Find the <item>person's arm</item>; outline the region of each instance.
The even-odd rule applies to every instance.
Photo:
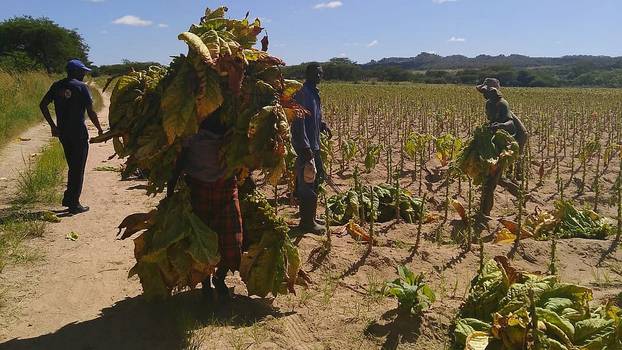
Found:
[[[89,118],[94,125],[98,131],[99,135],[103,134],[103,130],[98,119],[98,116],[93,107],[93,101],[90,93],[86,84],[84,84],[84,88],[83,92],[84,96],[87,114]]]
[[[476,88],[477,91],[483,94],[487,92],[488,90],[488,86],[484,84],[480,84],[482,85],[477,85]]]
[[[495,131],[499,129],[505,130],[512,134],[515,132],[514,125],[507,102],[499,101],[497,104],[497,115],[495,120],[499,120],[501,122],[494,122],[490,125],[492,130]]]
[[[53,137],[58,137],[59,133],[58,128],[51,116],[49,109],[49,105],[52,101],[55,88],[53,84],[50,89],[42,99],[39,105],[42,114],[49,125],[51,129],[51,133]]]
[[[314,157],[306,131],[305,124],[305,116],[301,116],[299,117],[295,117],[292,123],[291,129],[292,139],[292,143],[297,146],[297,148],[303,149],[303,154],[299,155],[306,161],[310,161]],[[294,98],[300,105],[308,109],[308,108],[305,104],[305,97],[303,91],[299,91]]]
[[[170,197],[174,193],[178,180],[182,173],[185,166],[187,155],[187,148],[183,147],[181,152],[178,158],[174,169],[170,179],[167,183],[167,190],[166,197]]]

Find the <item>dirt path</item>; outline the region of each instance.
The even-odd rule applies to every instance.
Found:
[[[125,332],[140,334],[139,329],[150,324],[135,317],[148,317],[146,312],[133,310],[135,302],[122,300],[140,295],[140,287],[137,279],[127,280],[127,271],[132,267],[132,241],[116,241],[114,237],[115,227],[126,214],[145,209],[156,202],[145,196],[141,190],[132,189],[140,183],[128,181],[121,182],[116,172],[94,170],[99,166],[119,166],[119,161],[106,161],[112,153],[112,144],[91,145],[87,166],[82,202],[92,208],[88,213],[64,218],[61,223],[50,225],[43,238],[29,242],[33,249],[40,250],[45,260],[24,266],[7,267],[0,276],[0,286],[5,293],[0,315],[0,347],[4,349],[70,349],[121,348],[116,346],[113,337],[129,348],[136,344]],[[5,177],[3,195],[11,193],[15,182],[17,165],[22,163],[21,157],[38,151],[49,139],[47,127],[37,126],[22,136],[33,140],[9,145],[3,152],[0,164],[0,177]],[[105,96],[106,106],[100,114],[100,119],[106,122],[109,97]],[[79,235],[78,241],[70,241],[64,237],[72,230]],[[105,311],[118,303],[111,313]],[[147,346],[149,341],[138,347]],[[95,130],[90,126],[91,135]],[[15,338],[21,339],[4,343]]]

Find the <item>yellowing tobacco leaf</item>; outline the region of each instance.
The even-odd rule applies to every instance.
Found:
[[[161,102],[162,123],[167,137],[168,144],[172,144],[177,136],[181,136],[187,128],[187,123],[197,123],[196,116],[196,108],[194,95],[198,78],[194,69],[187,61],[182,61],[177,73],[170,84],[164,92]]]
[[[467,338],[465,350],[485,350],[488,345],[490,341],[490,337],[488,333],[479,331],[475,331]]]
[[[497,232],[495,236],[494,243],[497,244],[508,244],[514,242],[516,239],[516,235],[514,235],[511,231],[506,228],[503,228]]]
[[[188,32],[182,32],[178,37],[179,40],[185,41],[192,51],[196,53],[201,59],[204,63],[212,65],[214,64],[214,62],[209,49],[201,39],[200,37],[195,34]]]

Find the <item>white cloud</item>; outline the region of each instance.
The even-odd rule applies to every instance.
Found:
[[[326,9],[324,8],[332,9],[337,8],[343,6],[343,2],[341,1],[328,1],[330,2],[325,2],[319,3],[314,6],[314,9]]]
[[[112,23],[116,24],[132,26],[141,26],[143,27],[152,25],[154,23],[151,21],[142,19],[139,17],[131,15],[127,15],[114,20]]]
[[[432,0],[433,2],[433,3],[437,4],[441,4],[449,2],[455,2],[458,0]]]
[[[347,56],[347,54],[345,53],[341,53],[337,56],[341,58],[346,58]]]
[[[448,41],[451,42],[466,42],[466,39],[464,38],[452,36]]]
[[[379,41],[377,40],[373,40],[373,41],[369,43],[366,45],[368,48],[373,47],[379,44]]]
[[[170,25],[163,23],[158,24],[158,27],[161,28],[168,28],[169,26]]]

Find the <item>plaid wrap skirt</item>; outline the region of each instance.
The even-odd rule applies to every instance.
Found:
[[[219,251],[222,258],[218,268],[227,268],[233,272],[239,268],[242,251],[243,237],[242,220],[238,197],[238,193],[237,182],[235,178],[223,179],[212,182],[204,182],[187,176],[186,181],[189,186],[191,194],[191,203],[195,214],[207,225],[218,234],[219,240]]]

